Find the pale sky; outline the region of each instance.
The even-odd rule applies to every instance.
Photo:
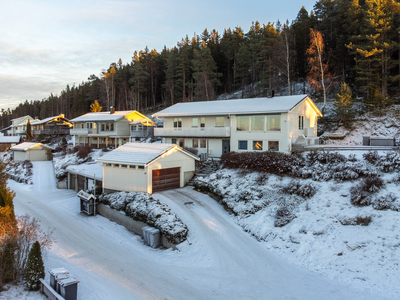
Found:
[[[287,20],[293,21],[303,5],[309,13],[318,0],[255,0],[251,1],[223,0],[205,0],[199,1],[183,0],[155,1],[133,0],[67,0],[0,0],[0,109],[15,108],[18,104],[27,100],[42,100],[52,94],[58,94],[68,85],[78,85],[92,74],[100,77],[101,71],[120,58],[124,64],[130,62],[135,50],[142,50],[147,46],[160,52],[164,46],[171,48],[186,35],[200,35],[206,27],[210,32],[214,28],[222,35],[224,29],[239,26],[247,33],[253,21],[258,21],[262,24],[279,20],[283,23]]]

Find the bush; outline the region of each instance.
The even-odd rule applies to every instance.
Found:
[[[380,177],[376,176],[371,176],[365,178],[362,185],[362,189],[367,192],[374,193],[378,191],[384,186],[384,182],[383,181]]]
[[[277,227],[282,227],[291,222],[296,216],[292,213],[290,212],[288,208],[284,207],[283,208],[279,208],[276,213],[275,218],[274,226]]]
[[[380,157],[377,151],[376,150],[374,151],[368,151],[368,152],[363,154],[363,158],[369,162],[369,163],[374,164],[380,159]]]
[[[372,205],[374,209],[378,210],[382,210],[391,209],[393,204],[393,203],[397,198],[394,193],[390,193],[386,195],[378,198],[376,199],[375,200]]]
[[[372,218],[369,216],[358,216],[356,217],[344,218],[340,220],[340,223],[345,226],[349,226],[350,225],[354,226],[356,225],[367,226],[372,222]]]
[[[316,189],[314,185],[313,184],[308,182],[302,185],[299,181],[292,180],[288,185],[282,188],[282,192],[289,194],[295,194],[304,198],[308,198],[312,197],[316,193]]]
[[[25,270],[26,283],[29,290],[39,290],[40,286],[40,278],[45,278],[45,273],[43,261],[40,248],[40,244],[37,240],[33,245],[29,253],[27,264]]]
[[[351,192],[350,190],[351,196],[351,204],[355,205],[356,206],[367,206],[371,204],[371,201],[367,192],[363,190],[361,185],[357,185],[357,186],[351,188]]]
[[[347,160],[345,156],[337,152],[316,151],[311,151],[306,155],[306,159],[309,165],[312,165],[318,162],[322,164],[335,164],[343,162],[346,162]]]
[[[15,257],[15,251],[14,246],[12,243],[8,242],[5,246],[3,251],[0,250],[0,257],[1,261],[0,268],[0,288],[2,284],[2,283],[6,283],[14,281],[16,278]]]
[[[79,158],[83,159],[87,158],[90,152],[92,152],[92,148],[90,146],[86,145],[78,145],[73,148],[73,152],[76,153]]]

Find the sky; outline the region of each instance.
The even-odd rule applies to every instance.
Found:
[[[142,50],[146,47],[160,51],[165,47],[172,48],[185,36],[200,35],[206,27],[210,31],[214,28],[222,35],[224,29],[239,26],[247,33],[253,21],[258,21],[262,24],[270,22],[294,20],[302,6],[311,11],[316,0],[245,1],[231,0],[205,0],[201,1],[181,0],[160,1],[126,0],[111,1],[103,0],[0,0],[0,109],[15,108],[21,102],[46,99],[51,93],[57,95],[68,85],[79,85],[93,74],[100,77],[101,71],[120,58],[124,64],[131,62],[134,51]]]

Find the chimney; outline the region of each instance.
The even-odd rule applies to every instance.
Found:
[[[115,107],[114,106],[110,106],[110,114],[114,114],[115,112]]]

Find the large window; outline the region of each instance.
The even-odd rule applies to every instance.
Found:
[[[262,151],[263,149],[263,142],[261,141],[253,141],[253,150],[257,150]]]
[[[279,151],[279,141],[268,141],[268,150],[271,151]]]
[[[192,118],[192,127],[198,127],[199,125],[199,119],[197,118]]]
[[[224,122],[224,117],[216,117],[216,126],[223,127],[225,125]]]
[[[237,116],[237,131],[249,131],[249,116]]]
[[[177,139],[176,138],[172,138],[171,141],[172,144],[176,144],[177,143]]]
[[[251,131],[264,131],[265,117],[264,115],[254,115],[256,116],[251,116]]]
[[[238,149],[241,150],[248,150],[248,141],[246,140],[239,140],[238,143]]]
[[[101,131],[114,131],[114,123],[101,123]]]
[[[281,129],[281,116],[279,115],[267,115],[267,131],[280,131]]]
[[[200,148],[205,148],[207,147],[206,143],[207,145],[207,140],[205,139],[200,139]]]
[[[182,118],[174,118],[174,128],[181,128],[182,126]]]

